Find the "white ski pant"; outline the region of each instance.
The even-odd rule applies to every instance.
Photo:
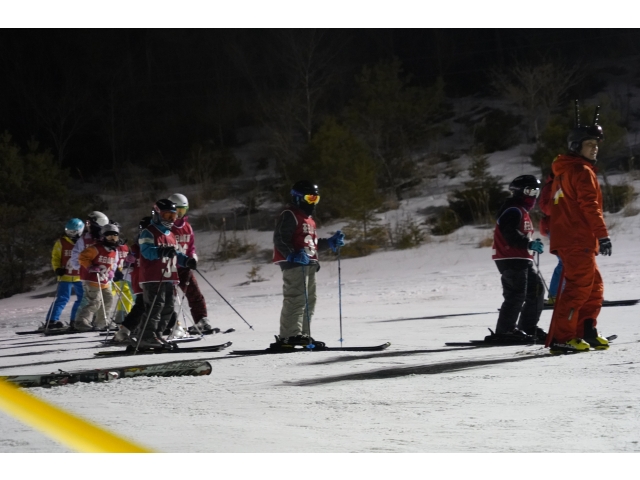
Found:
[[[282,270],[283,278],[283,303],[280,320],[280,337],[284,339],[301,334],[310,335],[310,330],[309,323],[314,313],[316,302],[316,278],[317,265],[308,265]]]
[[[106,288],[102,289],[86,282],[83,286],[83,297],[75,319],[75,324],[84,326],[86,328],[92,326],[101,329],[107,326],[108,320],[105,316],[105,312],[109,314],[112,304],[113,299],[112,295],[111,288]],[[94,313],[95,315],[95,322],[92,322]]]

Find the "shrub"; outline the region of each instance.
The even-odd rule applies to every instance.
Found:
[[[612,213],[617,213],[633,201],[635,194],[633,186],[629,185],[605,185],[602,187],[603,197],[603,210]]]
[[[517,129],[522,120],[522,117],[498,110],[492,110],[483,119],[480,123],[475,126],[474,135],[474,139],[476,143],[482,144],[486,153],[509,149],[519,143],[519,135]]]

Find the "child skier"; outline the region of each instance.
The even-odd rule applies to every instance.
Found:
[[[532,175],[523,175],[514,179],[509,186],[512,196],[506,199],[497,215],[493,246],[493,258],[501,275],[504,301],[501,306],[495,332],[485,338],[485,342],[498,343],[529,343],[534,336],[537,341],[544,341],[547,333],[537,326],[543,308],[544,296],[544,289],[541,279],[533,268],[533,257],[532,252],[543,253],[543,243],[538,239],[531,241],[534,229],[528,212],[533,208],[540,190],[540,181]]]
[[[140,322],[144,317],[145,310],[143,292],[139,282],[140,262],[140,245],[138,244],[140,233],[150,225],[152,217],[148,216],[141,219],[139,223],[139,232],[134,241],[129,253],[125,259],[125,268],[129,268],[129,272],[131,284],[131,290],[135,298],[134,304],[119,327],[119,331],[114,336],[113,341],[117,343],[128,343],[132,333],[140,326]]]
[[[142,286],[145,308],[145,316],[139,338],[141,347],[150,348],[162,347],[167,344],[162,335],[174,312],[174,286],[179,283],[177,266],[192,268],[198,266],[195,258],[189,257],[179,251],[176,239],[171,229],[177,217],[176,204],[167,199],[161,199],[156,202],[153,208],[151,224],[140,233],[138,242],[140,246],[140,261],[139,282]]]
[[[70,318],[71,324],[75,321],[76,315],[83,296],[83,288],[79,270],[71,267],[70,260],[72,250],[76,242],[83,232],[84,228],[84,223],[79,218],[74,218],[69,220],[65,226],[65,235],[60,237],[55,243],[52,252],[52,266],[54,271],[58,278],[58,282],[56,298],[50,309],[48,317],[48,324],[45,322],[45,329],[57,329],[65,327],[60,320],[61,314],[70,299],[72,287],[76,296],[76,300],[73,305]]]
[[[119,228],[111,223],[101,227],[101,233],[99,239],[92,245],[84,249],[79,255],[78,259],[81,266],[80,275],[83,282],[84,292],[83,299],[78,312],[74,328],[79,331],[89,331],[94,329],[103,329],[110,323],[107,314],[111,307],[112,301],[111,282],[113,278],[117,261],[117,245],[119,237]],[[95,326],[92,322],[92,318],[95,313]]]
[[[310,335],[310,324],[316,304],[316,273],[320,268],[317,251],[330,248],[335,251],[344,244],[344,234],[339,230],[330,238],[317,238],[316,224],[312,216],[320,199],[318,187],[309,181],[299,181],[293,185],[290,193],[291,201],[280,214],[274,233],[274,247],[273,262],[280,266],[283,277],[283,303],[280,319],[280,334],[270,348],[291,348],[297,345],[305,346],[312,344],[319,348],[324,347],[324,343],[314,340]]]
[[[179,286],[184,293],[188,301],[192,318],[197,327],[190,327],[189,332],[195,334],[202,332],[207,333],[214,330],[207,317],[207,308],[205,300],[199,288],[196,278],[191,269],[178,266]],[[195,239],[193,229],[188,220],[187,214],[189,207],[187,196],[177,193],[170,196],[168,199],[176,204],[177,219],[171,228],[172,233],[174,234],[178,245],[177,250],[189,257],[194,258],[197,262],[197,255],[195,249]]]

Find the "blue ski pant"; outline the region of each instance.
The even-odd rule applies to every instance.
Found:
[[[71,293],[72,287],[76,296],[76,300],[73,305],[70,318],[72,322],[75,320],[76,314],[83,297],[83,286],[82,281],[72,282],[58,281],[57,295],[49,311],[50,317],[50,321],[59,321],[62,312],[70,299]]]

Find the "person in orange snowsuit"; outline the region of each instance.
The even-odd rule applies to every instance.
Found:
[[[592,347],[598,349],[608,349],[608,341],[599,335],[596,327],[603,300],[604,285],[595,258],[597,254],[611,256],[612,246],[603,215],[603,197],[597,178],[595,165],[599,144],[604,138],[602,128],[594,122],[594,126],[574,128],[568,137],[569,153],[554,158],[552,169],[555,176],[553,181],[550,223],[550,251],[559,256],[563,263],[563,277],[555,306],[547,344],[553,352],[587,351]]]

